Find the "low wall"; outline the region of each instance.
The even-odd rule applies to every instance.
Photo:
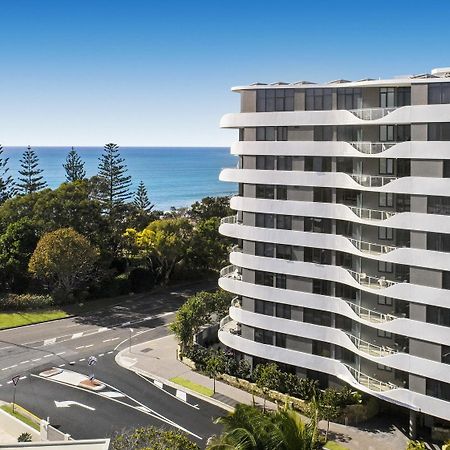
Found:
[[[32,441],[41,441],[40,432],[4,411],[0,409],[0,429],[4,430],[9,434],[16,437],[16,439],[23,433],[29,433],[32,437]]]

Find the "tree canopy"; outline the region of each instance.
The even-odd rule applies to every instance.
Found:
[[[47,184],[44,180],[42,175],[43,169],[39,169],[39,160],[35,151],[29,146],[20,160],[21,169],[18,171],[20,176],[19,181],[16,186],[18,190],[21,194],[31,194],[45,188]]]
[[[84,163],[74,148],[72,147],[67,156],[64,164],[63,164],[66,174],[66,181],[71,182],[82,180],[86,177],[86,172],[84,168]]]

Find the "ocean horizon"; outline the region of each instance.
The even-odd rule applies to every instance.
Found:
[[[219,182],[219,176],[220,170],[225,167],[235,167],[238,158],[231,154],[228,147],[129,147],[120,147],[120,153],[125,162],[132,180],[132,188],[133,192],[141,180],[146,185],[151,202],[155,205],[155,209],[168,210],[172,207],[182,207],[189,206],[196,201],[207,196],[214,196],[231,195],[237,191],[237,186],[231,183]],[[71,147],[63,147],[37,146],[32,148],[36,153],[39,159],[39,166],[43,171],[42,175],[50,188],[54,189],[65,181],[65,172],[63,164]],[[99,159],[102,153],[103,147],[74,147],[85,164],[86,176],[91,177],[97,174]],[[18,146],[4,146],[3,151],[3,158],[9,158],[9,172],[16,181],[20,167],[20,159],[26,147]]]

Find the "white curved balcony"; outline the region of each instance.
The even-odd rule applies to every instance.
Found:
[[[238,267],[234,265],[229,265],[220,270],[220,277],[225,277],[234,279],[238,280],[242,280],[242,276]]]
[[[377,392],[384,392],[399,388],[398,386],[392,383],[388,382],[384,382],[376,379],[368,375],[363,373],[347,364],[344,364],[358,383],[368,388],[369,390]]]
[[[369,187],[380,187],[385,185],[397,179],[397,177],[391,176],[375,176],[359,174],[353,174],[347,173],[352,179],[362,186]]]
[[[344,205],[352,211],[357,216],[362,219],[368,220],[381,221],[386,220],[395,215],[395,212],[386,211],[366,208],[357,207]]]
[[[241,308],[241,304],[239,300],[239,298],[240,297],[236,296],[231,300],[231,306],[237,308]]]
[[[357,349],[371,356],[380,357],[391,355],[397,353],[397,351],[390,347],[386,346],[380,346],[362,339],[359,337],[352,335],[351,333],[345,332],[345,333],[353,343]]]
[[[394,285],[398,283],[398,282],[390,280],[385,279],[385,277],[378,277],[370,276],[363,272],[359,272],[348,269],[346,269],[351,275],[360,285],[369,287],[373,289],[381,289],[389,287]]]
[[[221,224],[232,224],[239,223],[238,220],[237,214],[236,214],[234,215],[233,215],[221,218],[220,223]]]
[[[373,142],[355,141],[350,142],[350,144],[361,153],[368,154],[376,154],[381,153],[400,143],[395,142]]]
[[[384,117],[392,112],[398,108],[379,108],[365,108],[348,110],[353,114],[360,119],[365,120],[376,120],[380,119]]]
[[[242,252],[242,248],[237,244],[231,247],[231,252]]]
[[[389,322],[398,318],[397,316],[390,314],[383,313],[363,307],[353,302],[341,299],[346,302],[358,316],[364,320],[374,323],[382,323]]]
[[[388,253],[397,249],[398,247],[379,244],[372,243],[347,237],[346,237],[357,249],[364,253],[374,254],[375,255],[384,254]]]

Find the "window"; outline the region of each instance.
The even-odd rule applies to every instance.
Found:
[[[337,199],[337,203],[341,203],[350,206],[357,206],[358,202],[358,198],[361,194],[359,192],[355,190],[343,189],[337,189],[336,192]]]
[[[274,214],[270,214],[256,213],[255,217],[255,221],[256,227],[270,228],[274,228],[275,219],[275,215]]]
[[[446,252],[450,252],[450,234],[437,233],[433,233],[427,232],[427,249],[430,250]]]
[[[321,341],[319,341],[313,340],[312,345],[312,353],[315,355],[326,357],[330,357],[331,355],[331,345],[328,343]]]
[[[353,173],[353,158],[339,157],[336,160],[336,171],[338,172],[349,173]]]
[[[377,332],[378,337],[386,338],[388,339],[392,339],[392,333],[382,330],[378,329]]]
[[[362,98],[362,90],[359,88],[341,88],[337,90],[337,102],[339,110],[344,110],[359,109],[363,107]]]
[[[427,305],[426,310],[426,322],[443,326],[450,327],[450,309],[440,307]]]
[[[390,175],[394,174],[394,159],[388,158],[381,158],[379,161],[379,174],[382,175]]]
[[[391,87],[387,88],[380,88],[380,108],[391,108],[405,106],[411,104],[411,89],[408,87],[402,87],[396,88]]]
[[[285,186],[277,186],[276,189],[276,199],[279,200],[287,200],[287,187]]]
[[[257,127],[256,130],[256,140],[259,141],[275,141],[275,127]]]
[[[444,123],[432,123],[428,124],[428,141],[450,141],[450,122],[446,122]]]
[[[430,83],[428,86],[428,104],[446,104],[450,103],[450,83]]]
[[[442,356],[441,358],[441,362],[446,364],[450,364],[450,346],[444,346],[443,344],[441,352]]]
[[[378,229],[378,236],[380,240],[392,240],[393,238],[393,230],[392,228],[380,227]]]
[[[392,368],[391,367],[380,364],[377,364],[377,369],[380,370],[391,372],[392,370]]]
[[[292,157],[288,156],[278,156],[277,159],[277,170],[287,171],[291,171],[292,169]]]
[[[335,314],[335,328],[347,331],[351,331],[352,329],[352,321],[350,318],[343,316],[339,314]]]
[[[393,108],[395,105],[395,89],[394,87],[391,87],[387,88],[380,88],[380,107],[383,108]]]
[[[314,141],[332,141],[333,139],[333,127],[331,126],[314,126],[314,131],[313,129],[314,135]]]
[[[283,289],[286,289],[286,275],[284,274],[276,274],[275,285],[275,287]]]
[[[335,359],[346,363],[351,364],[355,362],[355,354],[351,351],[342,347],[335,345]]]
[[[388,262],[380,261],[378,263],[378,271],[381,273],[392,273],[393,271],[393,267],[392,263]]]
[[[432,196],[428,196],[427,203],[427,210],[429,214],[450,215],[450,197]]]
[[[286,215],[277,215],[276,220],[276,228],[279,229],[291,230],[292,228],[292,216]]]
[[[326,295],[330,295],[331,293],[331,282],[327,280],[317,279],[312,279],[313,283],[312,290],[314,294]]]
[[[336,265],[342,267],[346,268],[351,270],[353,268],[352,261],[352,255],[348,253],[345,253],[340,251],[336,251]]]
[[[275,344],[277,347],[286,348],[286,334],[280,333],[276,333],[275,338]]]
[[[255,244],[255,252],[256,256],[270,257],[273,258],[274,256],[275,245],[271,243],[257,242]]]
[[[256,108],[257,112],[287,111],[294,111],[294,89],[258,89],[256,92]]]
[[[379,131],[380,142],[398,142],[409,141],[411,138],[410,125],[381,125]]]
[[[330,172],[331,170],[331,157],[314,157],[306,156],[305,159],[305,171],[324,172]]]
[[[310,262],[318,264],[331,264],[331,251],[319,248],[304,247],[304,262]]]
[[[306,98],[306,102],[305,107],[306,110],[332,110],[332,89],[321,89],[315,88],[317,89],[307,89],[305,94]]]
[[[256,198],[273,199],[274,199],[275,195],[275,190],[274,186],[264,185],[256,185]]]
[[[288,245],[278,244],[276,246],[276,258],[280,259],[291,260],[292,260],[292,246]]]
[[[442,274],[442,288],[445,289],[450,290],[450,272],[448,271],[443,271]]]
[[[345,236],[350,237],[354,236],[353,235],[353,223],[348,221],[338,220],[336,220],[336,234]]]
[[[426,394],[433,397],[441,399],[446,401],[450,401],[450,384],[432,379],[426,379]]]
[[[382,207],[392,207],[393,205],[393,193],[379,193],[379,206]]]
[[[275,157],[273,156],[256,156],[256,169],[259,170],[274,170],[275,168]]]
[[[314,187],[313,190],[313,201],[316,202],[330,203],[332,200],[332,189],[328,188]]]
[[[410,211],[410,195],[408,194],[396,194],[396,208],[397,212],[401,212]]]
[[[240,128],[239,131],[239,141],[244,141],[245,139],[245,130],[244,128]]]
[[[325,233],[331,233],[331,219],[308,217],[304,217],[304,231],[310,232]]]
[[[276,140],[279,141],[287,141],[288,139],[288,127],[283,127],[279,126],[276,130]]]
[[[276,304],[276,316],[279,317],[287,319],[291,319],[291,305],[281,304]]]
[[[269,272],[255,271],[255,284],[269,286],[273,286],[273,274]]]
[[[331,326],[331,313],[325,311],[315,310],[317,309],[304,308],[303,321],[307,323],[310,323],[323,326]]]
[[[254,331],[254,336],[255,342],[257,342],[269,345],[273,345],[273,341],[274,333],[271,331],[255,328]]]
[[[255,299],[255,311],[256,313],[266,315],[273,316],[274,304],[271,302],[260,300]]]
[[[361,127],[351,126],[340,126],[338,127],[337,128],[337,140],[339,141],[352,142],[358,141],[362,141],[363,135],[362,129]]]
[[[393,302],[392,298],[383,296],[378,296],[378,304],[383,305],[392,306]]]
[[[404,106],[411,105],[411,88],[409,87],[398,87],[396,91],[396,107],[400,107]]]
[[[443,178],[450,178],[450,159],[449,161],[448,159],[443,161]]]

